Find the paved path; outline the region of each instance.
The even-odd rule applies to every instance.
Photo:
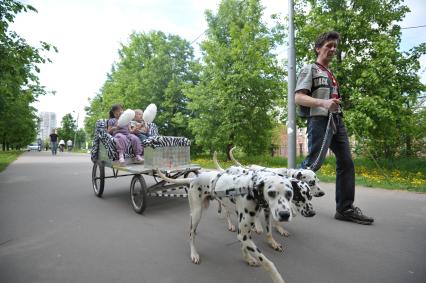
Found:
[[[197,244],[202,258],[202,265],[193,265],[189,259],[188,230],[189,224],[187,200],[151,199],[144,216],[134,213],[129,202],[129,177],[107,180],[103,199],[95,197],[91,188],[91,163],[88,155],[63,153],[54,158],[45,152],[32,152],[24,154],[0,174],[0,282],[123,282],[168,283],[200,282],[204,283],[231,282],[270,282],[269,276],[260,268],[251,268],[242,261],[240,247],[235,234],[227,231],[225,222],[216,215],[216,204],[205,214],[199,227]],[[266,245],[263,235],[254,237],[257,244],[274,263],[288,283],[322,282],[326,283],[341,282],[426,282],[426,195],[422,194],[363,188],[357,188],[357,204],[376,219],[374,226],[365,226],[333,220],[333,185],[323,184],[327,196],[315,200],[316,217],[309,219],[298,216],[287,228],[292,234],[289,238],[275,237],[287,247],[283,253],[275,252]]]

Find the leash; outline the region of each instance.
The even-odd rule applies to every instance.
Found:
[[[330,111],[329,116],[326,129],[323,140],[322,142],[320,151],[315,161],[309,166],[306,168],[309,170],[316,171],[314,170],[313,170],[317,165],[320,159],[325,148],[325,145],[328,137],[329,131],[331,127],[331,123],[333,123],[334,127],[335,127],[333,119],[333,112],[332,114]]]

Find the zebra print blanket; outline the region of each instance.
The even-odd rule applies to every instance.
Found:
[[[98,160],[99,152],[99,143],[101,142],[107,150],[108,158],[113,161],[115,161],[119,159],[117,148],[114,140],[112,136],[108,133],[106,128],[107,120],[98,120],[96,123],[95,133],[92,146],[91,153],[91,157],[92,161]],[[184,137],[160,136],[158,134],[158,127],[153,123],[149,123],[150,133],[152,136],[142,142],[142,147],[153,147],[151,148],[164,147],[189,146],[191,144],[190,140]],[[131,158],[135,157],[133,151],[131,144],[129,143],[124,155],[125,158]]]

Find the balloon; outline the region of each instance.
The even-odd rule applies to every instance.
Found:
[[[127,109],[121,114],[118,120],[118,126],[120,127],[124,127],[130,123],[134,118],[135,116],[135,112],[133,110],[129,109]]]
[[[143,120],[147,123],[152,123],[155,118],[157,113],[157,109],[156,105],[152,103],[153,104],[148,105],[143,114]]]

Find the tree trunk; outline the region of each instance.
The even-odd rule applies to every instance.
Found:
[[[231,160],[230,153],[231,148],[232,150],[233,144],[228,144],[227,147],[227,152],[226,150],[227,157],[227,161],[230,161]]]
[[[406,136],[405,142],[406,144],[406,156],[409,157],[413,156],[412,145],[412,140],[410,136]]]

